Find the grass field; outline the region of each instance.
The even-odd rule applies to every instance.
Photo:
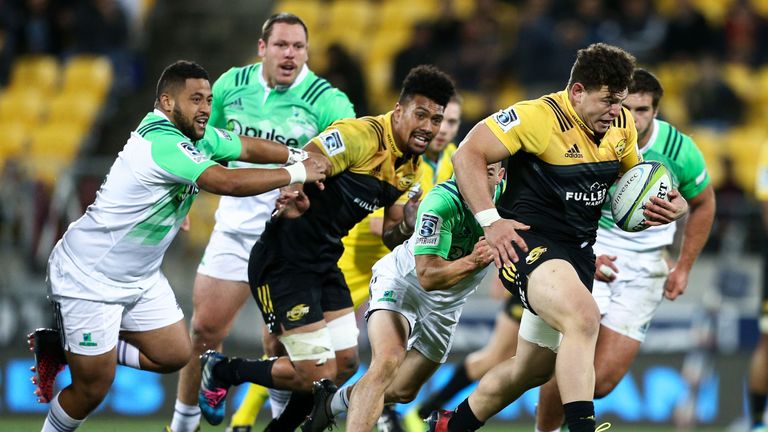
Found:
[[[89,419],[77,432],[161,432],[169,420],[156,418],[152,419],[130,419],[113,417],[111,418],[97,418]],[[0,419],[0,431],[7,432],[35,432],[40,430],[43,421],[42,417],[10,417]],[[487,432],[530,432],[534,430],[532,425],[520,423],[490,423],[481,430]],[[674,432],[676,428],[669,426],[655,426],[649,427],[632,425],[628,426],[615,425],[609,432]],[[225,425],[216,426],[204,425],[201,432],[221,432],[225,431]],[[722,431],[722,428],[695,428],[695,432],[709,432]],[[264,430],[265,423],[258,423],[253,432]]]

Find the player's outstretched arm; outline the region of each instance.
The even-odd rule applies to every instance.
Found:
[[[242,146],[242,150],[238,160],[246,162],[257,163],[271,163],[288,164],[288,165],[302,161],[308,157],[306,150],[291,148],[275,142],[258,138],[243,136],[239,136]]]
[[[419,282],[423,289],[427,291],[450,289],[453,286],[476,271],[485,267],[492,262],[494,258],[493,251],[484,238],[481,238],[475,245],[471,254],[456,260],[452,261],[447,260],[437,255],[430,254],[418,255],[415,256],[416,269]]]
[[[215,194],[234,196],[248,196],[255,195],[287,185],[297,183],[316,182],[324,180],[328,170],[327,159],[311,157],[303,161],[284,168],[276,169],[245,168],[235,169],[226,168],[220,165],[213,165],[206,169],[197,179],[197,185],[202,189]]]

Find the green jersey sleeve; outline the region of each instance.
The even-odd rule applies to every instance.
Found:
[[[413,239],[414,243],[414,255],[435,255],[447,260],[452,243],[452,231],[459,213],[455,206],[455,200],[448,199],[439,193],[428,193],[419,206],[416,228],[416,232]]]
[[[242,143],[239,136],[232,132],[208,125],[204,137],[200,140],[196,142],[196,147],[212,159],[218,162],[224,162],[238,159],[242,152]]]
[[[321,109],[318,115],[319,122],[318,126],[321,131],[337,120],[356,117],[355,111],[352,104],[345,93],[335,88],[332,88],[322,94],[315,105]]]
[[[161,168],[179,180],[189,184],[194,184],[203,171],[216,163],[195,146],[189,139],[178,133],[170,133],[163,130],[159,130],[146,133],[145,138],[151,142],[151,158]]]
[[[683,147],[677,162],[679,187],[679,191],[684,198],[690,199],[696,196],[704,190],[710,182],[710,178],[703,155],[690,137],[684,135]]]

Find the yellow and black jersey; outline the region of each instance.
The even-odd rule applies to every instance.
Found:
[[[502,216],[515,219],[531,226],[531,230],[556,240],[579,244],[594,242],[602,204],[609,198],[608,189],[618,176],[641,161],[637,148],[637,134],[633,118],[628,110],[624,108],[604,135],[599,137],[583,123],[574,110],[565,90],[533,100],[520,102],[487,118],[483,121],[508,150],[511,156],[507,162],[508,187],[497,205]]]
[[[279,248],[282,256],[305,263],[313,262],[313,269],[320,271],[327,265],[335,266],[343,251],[341,239],[352,227],[377,208],[390,206],[413,185],[419,175],[420,159],[419,155],[404,155],[395,144],[392,130],[391,112],[380,116],[341,120],[334,123],[322,133],[311,140],[309,145],[317,146],[331,161],[332,173],[324,182],[325,190],[321,191],[313,184],[306,184],[304,189],[310,201],[310,207],[301,217],[294,219],[281,219],[268,225],[264,236],[274,240],[269,246]]]

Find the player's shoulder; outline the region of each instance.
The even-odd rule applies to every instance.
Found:
[[[257,76],[255,72],[260,69],[261,63],[248,64],[250,65],[232,67],[221,75],[214,84],[215,87],[222,88],[233,88],[250,85]]]
[[[622,106],[618,116],[614,119],[611,125],[613,129],[614,128],[626,130],[634,130],[635,127],[634,120],[630,111],[626,107]]]
[[[557,123],[563,131],[567,130],[574,127],[574,123],[567,113],[567,109],[558,93],[553,93],[534,99],[521,101],[516,103],[511,107],[517,116],[522,118],[521,125],[526,124],[529,126],[540,126],[544,124],[552,124]]]
[[[662,120],[656,120],[656,125],[658,129],[656,136],[656,140],[654,143],[654,149],[668,158],[673,161],[691,156],[691,152],[700,153],[694,139],[669,123]]]
[[[458,213],[461,209],[463,205],[463,200],[455,180],[451,179],[437,184],[429,191],[422,201],[420,205],[427,209],[431,209],[434,211],[440,211],[446,213]]]
[[[167,119],[154,113],[149,113],[141,122],[135,131],[141,137],[151,142],[163,142],[167,140],[177,141],[181,140],[190,141],[177,127]]]
[[[316,74],[308,68],[306,74],[299,85],[295,87],[295,92],[303,102],[310,106],[321,108],[332,108],[333,106],[326,102],[339,98],[343,99],[349,102],[346,94],[334,86],[326,79]]]

